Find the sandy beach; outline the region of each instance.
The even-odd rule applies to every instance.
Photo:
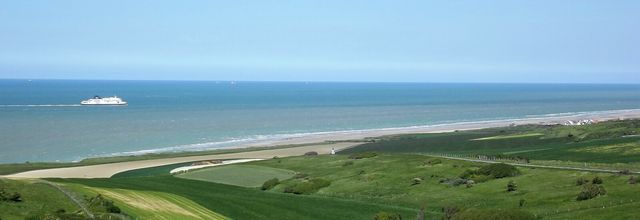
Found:
[[[533,124],[561,124],[568,120],[578,120],[589,119],[599,121],[622,119],[640,118],[640,109],[628,110],[597,112],[578,114],[531,118],[474,122],[456,123],[440,125],[399,128],[337,132],[318,133],[280,140],[270,140],[235,146],[235,148],[258,147],[294,144],[317,143],[304,146],[287,148],[261,150],[236,153],[171,158],[123,162],[97,165],[63,168],[47,169],[31,171],[5,176],[9,178],[107,178],[117,173],[130,170],[171,164],[195,161],[221,159],[240,159],[244,158],[257,159],[266,159],[276,157],[298,156],[310,151],[315,151],[321,154],[327,154],[333,149],[339,150],[361,144],[361,142],[348,142],[348,140],[358,140],[366,138],[400,134],[444,132],[458,130],[467,130],[514,125]],[[323,143],[328,141],[344,141],[335,143]]]

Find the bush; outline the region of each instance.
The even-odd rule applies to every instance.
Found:
[[[640,182],[640,180],[635,176],[630,176],[628,181],[630,185],[631,184],[636,184]]]
[[[303,155],[306,156],[317,156],[318,154],[318,152],[312,151],[308,152],[307,152]]]
[[[304,173],[296,173],[293,177],[293,178],[298,179],[300,179],[308,177],[308,174]]]
[[[355,163],[352,161],[346,161],[342,166],[344,167],[353,165]]]
[[[459,178],[444,178],[446,179],[441,179],[439,182],[443,184],[447,184],[453,186],[466,185],[464,184],[470,183],[468,182],[472,180],[470,180]]]
[[[330,185],[330,181],[324,179],[318,178],[314,179],[312,179],[308,181],[298,183],[291,186],[286,187],[284,191],[285,193],[302,194],[309,194],[317,191],[322,188],[326,187]]]
[[[507,185],[507,192],[512,192],[517,191],[517,184],[513,181],[509,181]]]
[[[373,219],[376,220],[401,220],[402,218],[399,214],[395,214],[384,212],[380,212],[376,214]]]
[[[362,153],[357,153],[353,154],[348,157],[350,159],[360,159],[376,157],[378,154],[374,152],[360,152]]]
[[[271,189],[280,183],[278,178],[272,178],[274,179],[270,179],[264,182],[261,188],[261,190],[267,190]]]
[[[450,219],[455,220],[498,220],[496,219],[503,220],[533,220],[537,218],[534,215],[528,212],[520,210],[490,210],[468,209],[470,210],[465,210],[456,214]]]
[[[593,183],[591,184],[602,184],[603,182],[603,180],[599,177],[597,176],[593,178],[591,182]]]
[[[589,182],[589,181],[582,177],[581,177],[577,179],[576,180],[576,186],[581,186]]]
[[[424,162],[424,165],[435,165],[440,164],[443,162],[438,158],[434,158],[436,159],[432,159]]]
[[[20,194],[21,193],[15,192],[11,194],[10,194],[7,199],[8,201],[17,202],[21,202],[22,200],[22,198]]]
[[[14,192],[12,193],[7,191],[4,187],[0,185],[0,201],[20,202],[22,202],[22,198],[20,193],[16,192]]]
[[[579,201],[588,200],[596,197],[601,195],[605,195],[606,193],[606,189],[605,191],[604,186],[595,184],[587,184],[585,185],[584,185],[582,190],[577,197],[578,202]]]
[[[460,212],[460,208],[453,206],[442,207],[443,217],[444,220],[449,220],[454,218],[454,216]]]
[[[517,176],[520,172],[515,166],[510,165],[502,163],[498,163],[496,164],[490,164],[482,167],[475,172],[478,174],[492,176],[495,178],[500,178]]]
[[[414,178],[413,178],[411,182],[411,186],[417,185],[422,183],[423,179],[418,177]]]

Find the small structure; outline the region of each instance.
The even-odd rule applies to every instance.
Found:
[[[590,119],[582,119],[584,120],[579,120],[575,121],[571,120],[567,120],[564,124],[566,126],[574,126],[587,125],[594,124],[595,122],[594,120]]]

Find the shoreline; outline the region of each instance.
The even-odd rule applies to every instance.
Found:
[[[273,140],[234,146],[225,149],[240,149],[245,148],[249,151],[191,156],[178,156],[172,157],[168,153],[165,158],[108,163],[103,164],[34,170],[3,176],[10,178],[107,178],[117,173],[132,170],[178,163],[206,160],[223,159],[242,159],[246,158],[259,159],[267,159],[275,157],[300,156],[309,151],[315,151],[321,154],[328,154],[332,149],[341,150],[362,144],[364,139],[385,136],[418,133],[432,133],[449,132],[457,130],[471,130],[487,128],[504,127],[514,125],[537,124],[561,124],[568,120],[576,120],[591,119],[599,122],[611,120],[640,118],[640,109],[592,112],[574,115],[513,119],[473,122],[465,122],[437,125],[397,128],[340,132],[330,132],[280,140]],[[284,146],[282,145],[295,145],[291,147],[266,149],[262,148],[251,151],[254,147]]]
[[[246,138],[215,142],[188,144],[170,147],[113,153],[82,158],[70,162],[79,162],[86,159],[132,156],[142,156],[150,154],[174,154],[189,152],[213,152],[219,150],[228,150],[259,147],[270,147],[277,146],[310,144],[321,143],[329,141],[340,141],[359,140],[381,136],[405,134],[420,133],[448,132],[458,130],[468,130],[508,126],[512,124],[518,125],[529,124],[561,124],[567,120],[573,120],[592,119],[596,121],[603,121],[619,119],[627,119],[640,118],[640,109],[625,109],[621,110],[612,110],[556,113],[540,115],[531,115],[520,118],[487,120],[444,123],[429,125],[365,129],[334,131],[316,132],[270,135],[263,135],[265,138]],[[226,146],[213,147],[217,145],[224,145]]]

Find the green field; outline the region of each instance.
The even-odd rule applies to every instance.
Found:
[[[621,165],[637,168],[640,160],[640,120],[606,122],[587,126],[552,126],[532,125],[432,134],[417,134],[382,137],[371,142],[342,151],[337,155],[305,156],[282,158],[202,169],[175,176],[169,174],[169,170],[189,163],[175,164],[129,171],[117,174],[108,179],[52,179],[82,198],[81,202],[100,219],[112,218],[203,219],[373,219],[375,215],[384,212],[391,216],[401,215],[403,219],[414,219],[420,209],[424,209],[425,219],[441,219],[448,215],[458,219],[636,219],[640,205],[640,177],[624,173],[597,173],[571,170],[515,167],[503,164],[494,167],[502,167],[509,175],[484,174],[488,164],[433,156],[438,154],[530,158],[532,162],[549,165],[593,166],[615,167]],[[22,219],[35,213],[41,217],[64,208],[70,216],[82,216],[77,206],[53,187],[42,183],[8,180],[1,180],[9,189],[24,192],[23,204],[0,202],[0,219]],[[264,191],[256,187],[275,177],[280,180]],[[112,213],[110,200],[123,212]],[[599,190],[600,195],[582,191],[589,188]],[[587,195],[589,199],[578,201],[578,195]],[[594,181],[597,176],[602,182]]]
[[[405,216],[413,216],[417,211],[416,209],[403,207],[390,204],[388,205],[342,198],[335,198],[311,195],[303,196],[272,192],[265,192],[258,189],[254,189],[214,183],[202,181],[184,179],[168,176],[142,177],[99,179],[57,179],[53,181],[64,183],[71,183],[83,185],[94,188],[107,189],[119,189],[139,191],[161,192],[176,195],[192,201],[216,213],[235,219],[370,219],[376,212],[383,211],[401,213]]]
[[[166,220],[179,219],[228,219],[228,218],[203,207],[192,201],[183,197],[168,193],[142,190],[130,190],[106,188],[102,188],[86,187],[72,184],[66,186],[84,194],[88,196],[95,196],[99,194],[114,200],[116,205],[122,209],[128,215],[140,219],[162,219]]]
[[[47,213],[51,213],[61,209],[68,211],[74,211],[80,209],[61,192],[50,186],[36,181],[16,180],[0,179],[0,186],[8,191],[21,193],[22,202],[12,202],[0,201],[0,219],[7,220],[16,219],[23,219],[29,216],[35,216]]]
[[[640,133],[640,120],[626,120],[624,121],[609,121],[587,126],[565,126],[555,125],[551,126],[537,125],[531,125],[444,133],[430,134],[418,134],[391,136],[382,138],[373,143],[369,143],[339,152],[341,154],[347,154],[370,151],[396,153],[438,153],[495,155],[502,154],[525,157],[535,160],[555,160],[596,163],[636,163],[640,161],[640,136],[634,135]]]
[[[205,181],[246,187],[259,187],[266,181],[273,178],[277,178],[280,180],[288,179],[294,176],[295,172],[288,170],[260,166],[244,165],[224,165],[226,166],[221,166],[201,169],[177,175],[177,177],[188,179]]]
[[[580,217],[580,219],[630,219],[638,214],[634,212],[621,212],[615,210],[634,209],[640,208],[640,186],[627,183],[629,176],[613,174],[600,174],[587,172],[540,169],[518,168],[523,173],[516,177],[492,180],[476,184],[470,188],[463,186],[453,186],[440,183],[441,178],[455,178],[466,170],[477,168],[485,164],[453,160],[439,159],[426,156],[405,154],[383,154],[373,158],[357,160],[348,159],[344,156],[321,156],[312,158],[302,157],[283,158],[280,163],[273,160],[254,162],[252,164],[293,170],[305,173],[312,177],[324,178],[332,181],[331,186],[321,189],[316,195],[331,197],[348,198],[363,201],[372,201],[408,207],[425,207],[432,213],[439,213],[442,207],[455,206],[463,208],[490,209],[517,209],[526,211],[546,219],[559,219]],[[590,179],[596,176],[603,178],[608,195],[585,201],[576,201],[576,197],[582,188],[574,183],[580,177]],[[518,191],[514,193],[505,192],[507,183],[513,180],[518,184]],[[292,179],[284,182],[271,191],[280,193],[286,186],[301,180]],[[412,186],[413,178],[422,178],[424,182]],[[582,213],[598,212],[597,218]],[[519,207],[520,200],[526,200],[526,206]],[[432,166],[429,161],[440,161]],[[345,166],[350,160],[354,164]]]

